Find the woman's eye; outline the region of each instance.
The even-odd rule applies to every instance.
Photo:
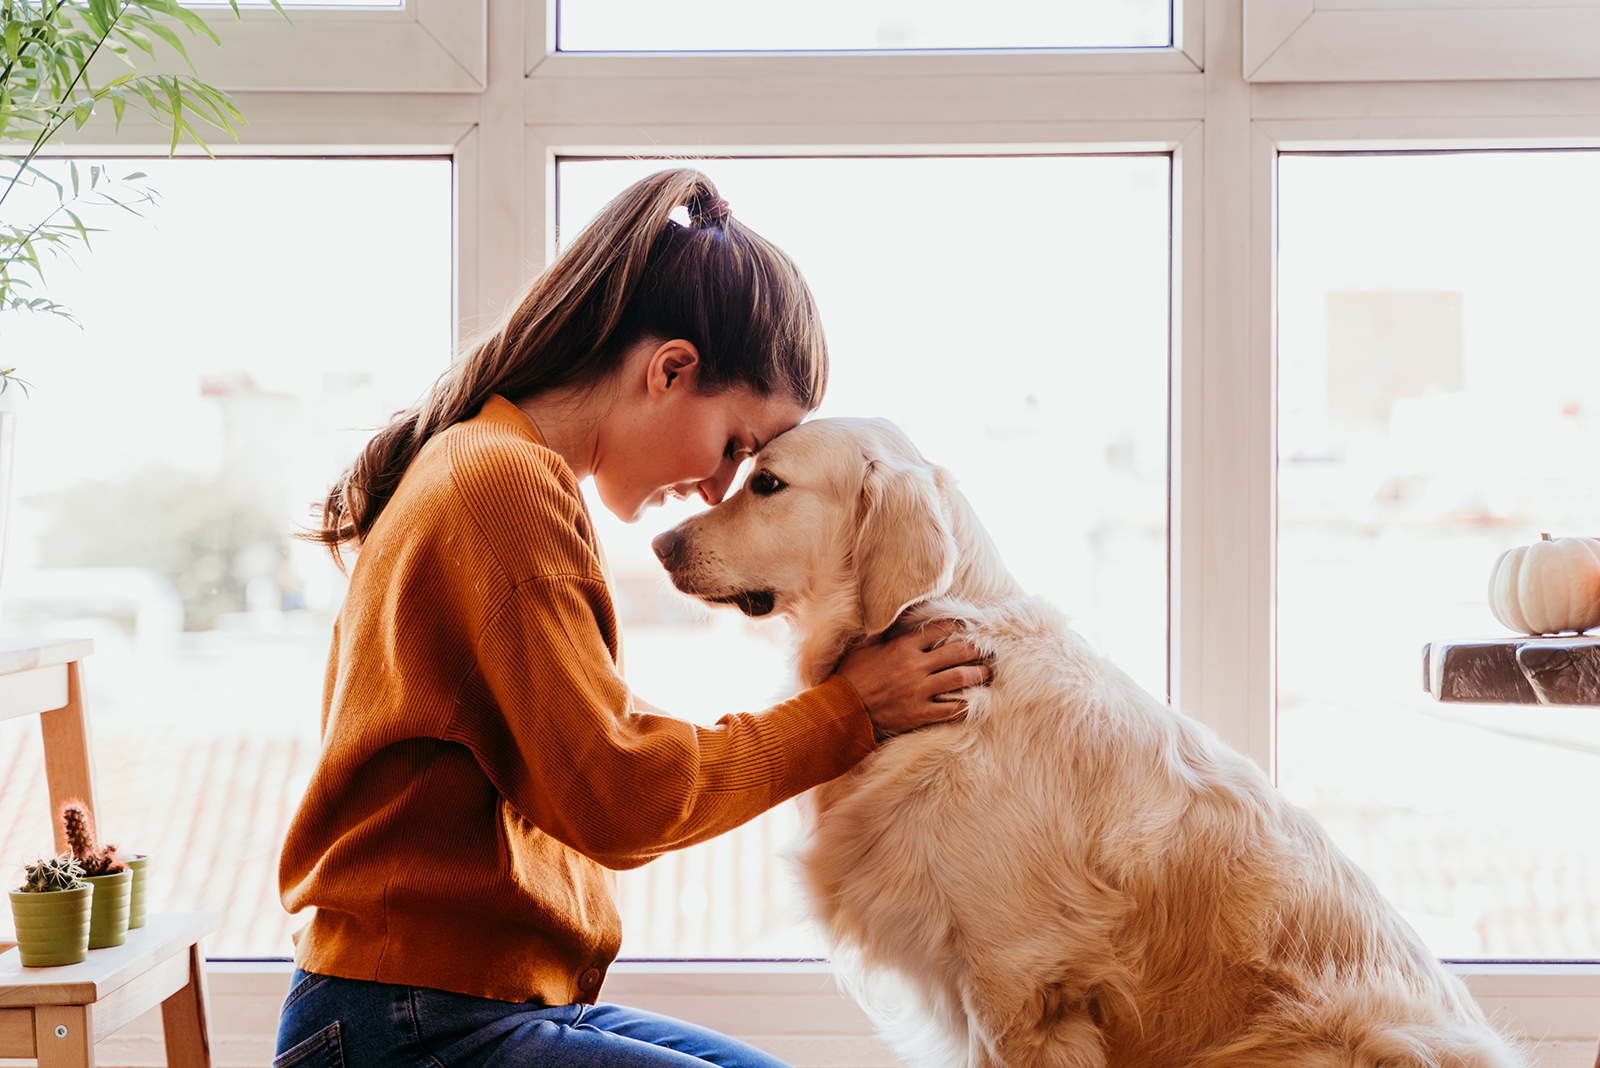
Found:
[[[758,472],[751,477],[749,484],[752,492],[759,496],[766,496],[774,494],[786,486],[782,481],[768,471],[763,470]]]

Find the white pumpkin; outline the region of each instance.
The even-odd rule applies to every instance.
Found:
[[[1496,618],[1511,629],[1530,634],[1555,634],[1568,631],[1581,633],[1600,624],[1600,540],[1577,537],[1552,538],[1546,533],[1539,542],[1505,551],[1496,562],[1489,582],[1489,605]]]

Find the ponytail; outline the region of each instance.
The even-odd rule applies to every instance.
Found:
[[[625,354],[642,339],[687,339],[699,350],[699,388],[708,394],[743,385],[762,397],[781,394],[810,411],[820,403],[827,379],[827,347],[811,294],[794,263],[780,250],[738,222],[707,176],[685,167],[661,172],[635,183],[614,199],[533,283],[509,318],[446,372],[416,405],[397,414],[370,442],[330,490],[320,510],[320,527],[304,536],[327,546],[337,559],[345,542],[361,543],[393,495],[410,463],[436,433],[476,415],[496,393],[516,402],[562,386],[596,386],[618,369]],[[688,227],[669,217],[678,206],[688,209]]]

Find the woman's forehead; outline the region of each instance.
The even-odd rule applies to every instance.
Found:
[[[739,390],[737,396],[729,397],[729,413],[752,438],[754,447],[759,450],[774,438],[797,425],[809,412],[793,399],[775,396],[762,397],[748,390]]]

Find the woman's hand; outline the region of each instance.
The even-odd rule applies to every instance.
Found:
[[[982,661],[982,652],[965,641],[939,645],[959,627],[954,620],[938,620],[916,630],[879,642],[857,646],[844,657],[836,672],[852,683],[865,706],[879,740],[935,723],[955,719],[965,714],[966,703],[950,696],[953,692],[988,682],[990,670]]]

